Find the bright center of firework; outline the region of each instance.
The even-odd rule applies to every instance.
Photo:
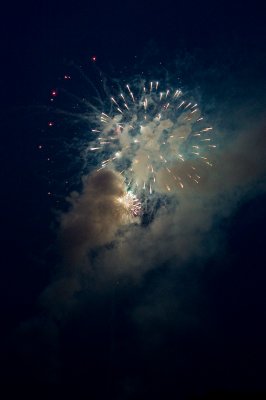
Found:
[[[130,191],[128,191],[125,195],[118,198],[118,202],[125,208],[125,210],[130,216],[135,217],[139,216],[141,213],[141,204],[137,197]]]
[[[108,167],[114,169],[123,175],[128,186],[134,193],[143,191],[148,195],[165,192],[175,191],[192,182],[198,184],[200,179],[200,172],[203,166],[212,166],[207,155],[215,146],[213,142],[213,128],[206,125],[198,106],[195,102],[186,100],[179,89],[175,90],[167,89],[159,92],[159,82],[151,82],[148,86],[131,88],[127,84],[124,92],[111,97],[111,110],[108,114],[103,112],[99,113],[99,123],[93,131],[99,133],[99,137],[94,143],[90,150],[97,150],[101,164],[100,169]]]

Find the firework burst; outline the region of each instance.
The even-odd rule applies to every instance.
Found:
[[[149,211],[163,200],[167,203],[169,197],[189,187],[198,185],[203,180],[207,170],[212,166],[213,152],[216,146],[214,129],[207,122],[201,112],[200,108],[193,98],[187,97],[180,88],[173,88],[156,81],[145,82],[141,80],[121,86],[114,82],[108,86],[105,80],[91,82],[81,70],[81,78],[86,81],[96,95],[92,101],[87,100],[85,96],[80,97],[65,91],[71,100],[71,109],[67,110],[56,108],[55,112],[65,115],[69,123],[75,124],[80,123],[84,132],[85,136],[77,141],[80,150],[85,162],[83,167],[85,171],[109,169],[120,174],[124,178],[125,194],[118,202],[124,206],[126,212],[133,217]],[[58,90],[51,90],[51,100],[58,102]],[[71,85],[71,75],[65,75],[64,79]],[[49,121],[48,126],[53,129],[54,121]],[[86,126],[90,129],[91,133],[87,132]],[[92,99],[92,91],[90,97]]]
[[[110,112],[98,111],[96,118],[96,123],[92,131],[97,137],[90,144],[88,150],[92,152],[96,152],[100,165],[98,169],[110,168],[115,170],[123,175],[126,183],[132,192],[137,193],[140,197],[152,195],[156,193],[166,193],[181,190],[188,184],[193,183],[198,184],[201,178],[199,174],[203,166],[209,167],[213,165],[208,158],[209,152],[217,146],[213,143],[213,127],[206,125],[197,103],[185,99],[180,89],[169,89],[161,90],[158,81],[132,88],[127,84],[124,91],[110,97]]]
[[[118,198],[118,201],[120,205],[124,208],[127,215],[133,217],[137,217],[141,215],[141,203],[135,194],[134,194],[130,191],[129,190],[126,194]]]

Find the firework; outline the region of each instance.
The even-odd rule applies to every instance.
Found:
[[[209,167],[213,165],[207,156],[216,146],[213,142],[213,127],[206,125],[197,103],[187,100],[180,89],[173,90],[169,88],[160,90],[160,82],[151,82],[148,84],[131,87],[129,84],[125,85],[125,90],[110,97],[110,103],[109,112],[102,110],[96,113],[96,123],[91,132],[97,137],[90,143],[89,152],[97,152],[97,157],[100,163],[98,170],[105,168],[110,168],[123,174],[126,183],[132,192],[137,193],[141,196],[150,196],[156,193],[166,193],[181,190],[189,183],[198,184],[200,179],[200,172],[203,166]]]
[[[127,215],[131,216],[132,217],[137,217],[141,215],[141,203],[135,194],[134,194],[130,191],[129,190],[126,194],[118,198],[118,200],[119,204],[123,207]]]
[[[68,92],[71,100],[71,110],[57,109],[57,112],[68,117],[70,123],[81,122],[83,127],[88,127],[92,133],[84,132],[85,136],[77,142],[85,159],[83,166],[85,173],[97,170],[109,169],[120,174],[124,180],[126,194],[119,199],[119,204],[123,205],[127,214],[133,217],[150,212],[161,200],[167,203],[171,196],[191,186],[197,186],[206,175],[206,171],[212,166],[213,152],[216,146],[214,140],[215,136],[213,127],[209,125],[202,114],[197,102],[185,95],[180,88],[168,87],[158,81],[147,82],[134,80],[132,84],[124,84],[122,88],[117,82],[113,82],[108,86],[105,80],[91,82],[82,71],[79,71],[96,96],[93,101],[86,100],[86,96],[79,97]],[[52,99],[60,100],[57,89],[51,89]],[[51,119],[47,124],[52,129],[57,128],[57,121]],[[64,78],[71,86],[72,77],[65,74]],[[79,159],[82,163],[84,158]]]

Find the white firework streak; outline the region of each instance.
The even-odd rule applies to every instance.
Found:
[[[167,193],[182,190],[188,180],[198,185],[200,178],[196,166],[213,166],[207,156],[216,146],[213,142],[213,128],[207,125],[196,103],[185,99],[180,89],[173,89],[159,90],[160,82],[150,82],[143,86],[134,89],[127,84],[124,92],[111,96],[110,101],[112,106],[109,114],[100,110],[96,118],[98,122],[91,132],[98,134],[97,139],[90,143],[89,151],[98,152],[100,161],[99,170],[107,167],[123,174],[126,183],[130,190],[141,195],[151,196],[155,193]]]

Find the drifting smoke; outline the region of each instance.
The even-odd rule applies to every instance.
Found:
[[[58,301],[67,303],[73,294],[81,289],[80,280],[83,274],[87,275],[91,271],[92,265],[92,251],[105,245],[109,244],[114,240],[119,229],[123,226],[139,222],[138,215],[139,215],[140,205],[135,196],[127,192],[122,176],[110,170],[106,170],[92,173],[90,176],[83,178],[83,190],[81,194],[75,192],[67,199],[70,204],[70,211],[62,215],[60,221],[60,227],[59,242],[63,257],[63,270],[59,273],[59,277],[53,285],[47,289],[42,297],[46,302],[49,297],[53,308]]]
[[[91,280],[93,284],[106,286],[118,279],[130,279],[136,282],[142,279],[146,272],[167,262],[174,263],[175,267],[180,267],[193,258],[207,258],[215,251],[217,244],[214,239],[210,240],[209,234],[216,218],[228,217],[238,202],[245,194],[254,189],[254,183],[259,181],[265,173],[265,163],[263,156],[265,145],[265,129],[264,125],[252,130],[252,141],[250,132],[244,132],[226,147],[216,155],[219,168],[213,168],[212,173],[206,174],[198,185],[191,186],[180,193],[177,203],[175,195],[171,197],[168,206],[159,208],[154,219],[148,226],[144,226],[128,210],[121,199],[125,199],[127,195],[125,183],[121,175],[109,170],[94,172],[83,180],[83,190],[81,194],[75,193],[70,196],[69,201],[71,205],[70,210],[61,216],[60,240],[63,257],[63,263],[56,279],[43,293],[42,300],[54,315],[62,315],[63,309],[70,308],[76,293],[88,289]]]
[[[60,240],[65,259],[65,263],[82,265],[85,261],[89,250],[98,246],[102,246],[112,241],[119,226],[130,222],[131,210],[131,204],[128,200],[128,195],[125,191],[125,186],[121,176],[109,170],[92,173],[89,177],[84,179],[84,189],[81,195],[74,193],[68,199],[71,205],[71,211],[63,215],[61,221],[61,231]]]

